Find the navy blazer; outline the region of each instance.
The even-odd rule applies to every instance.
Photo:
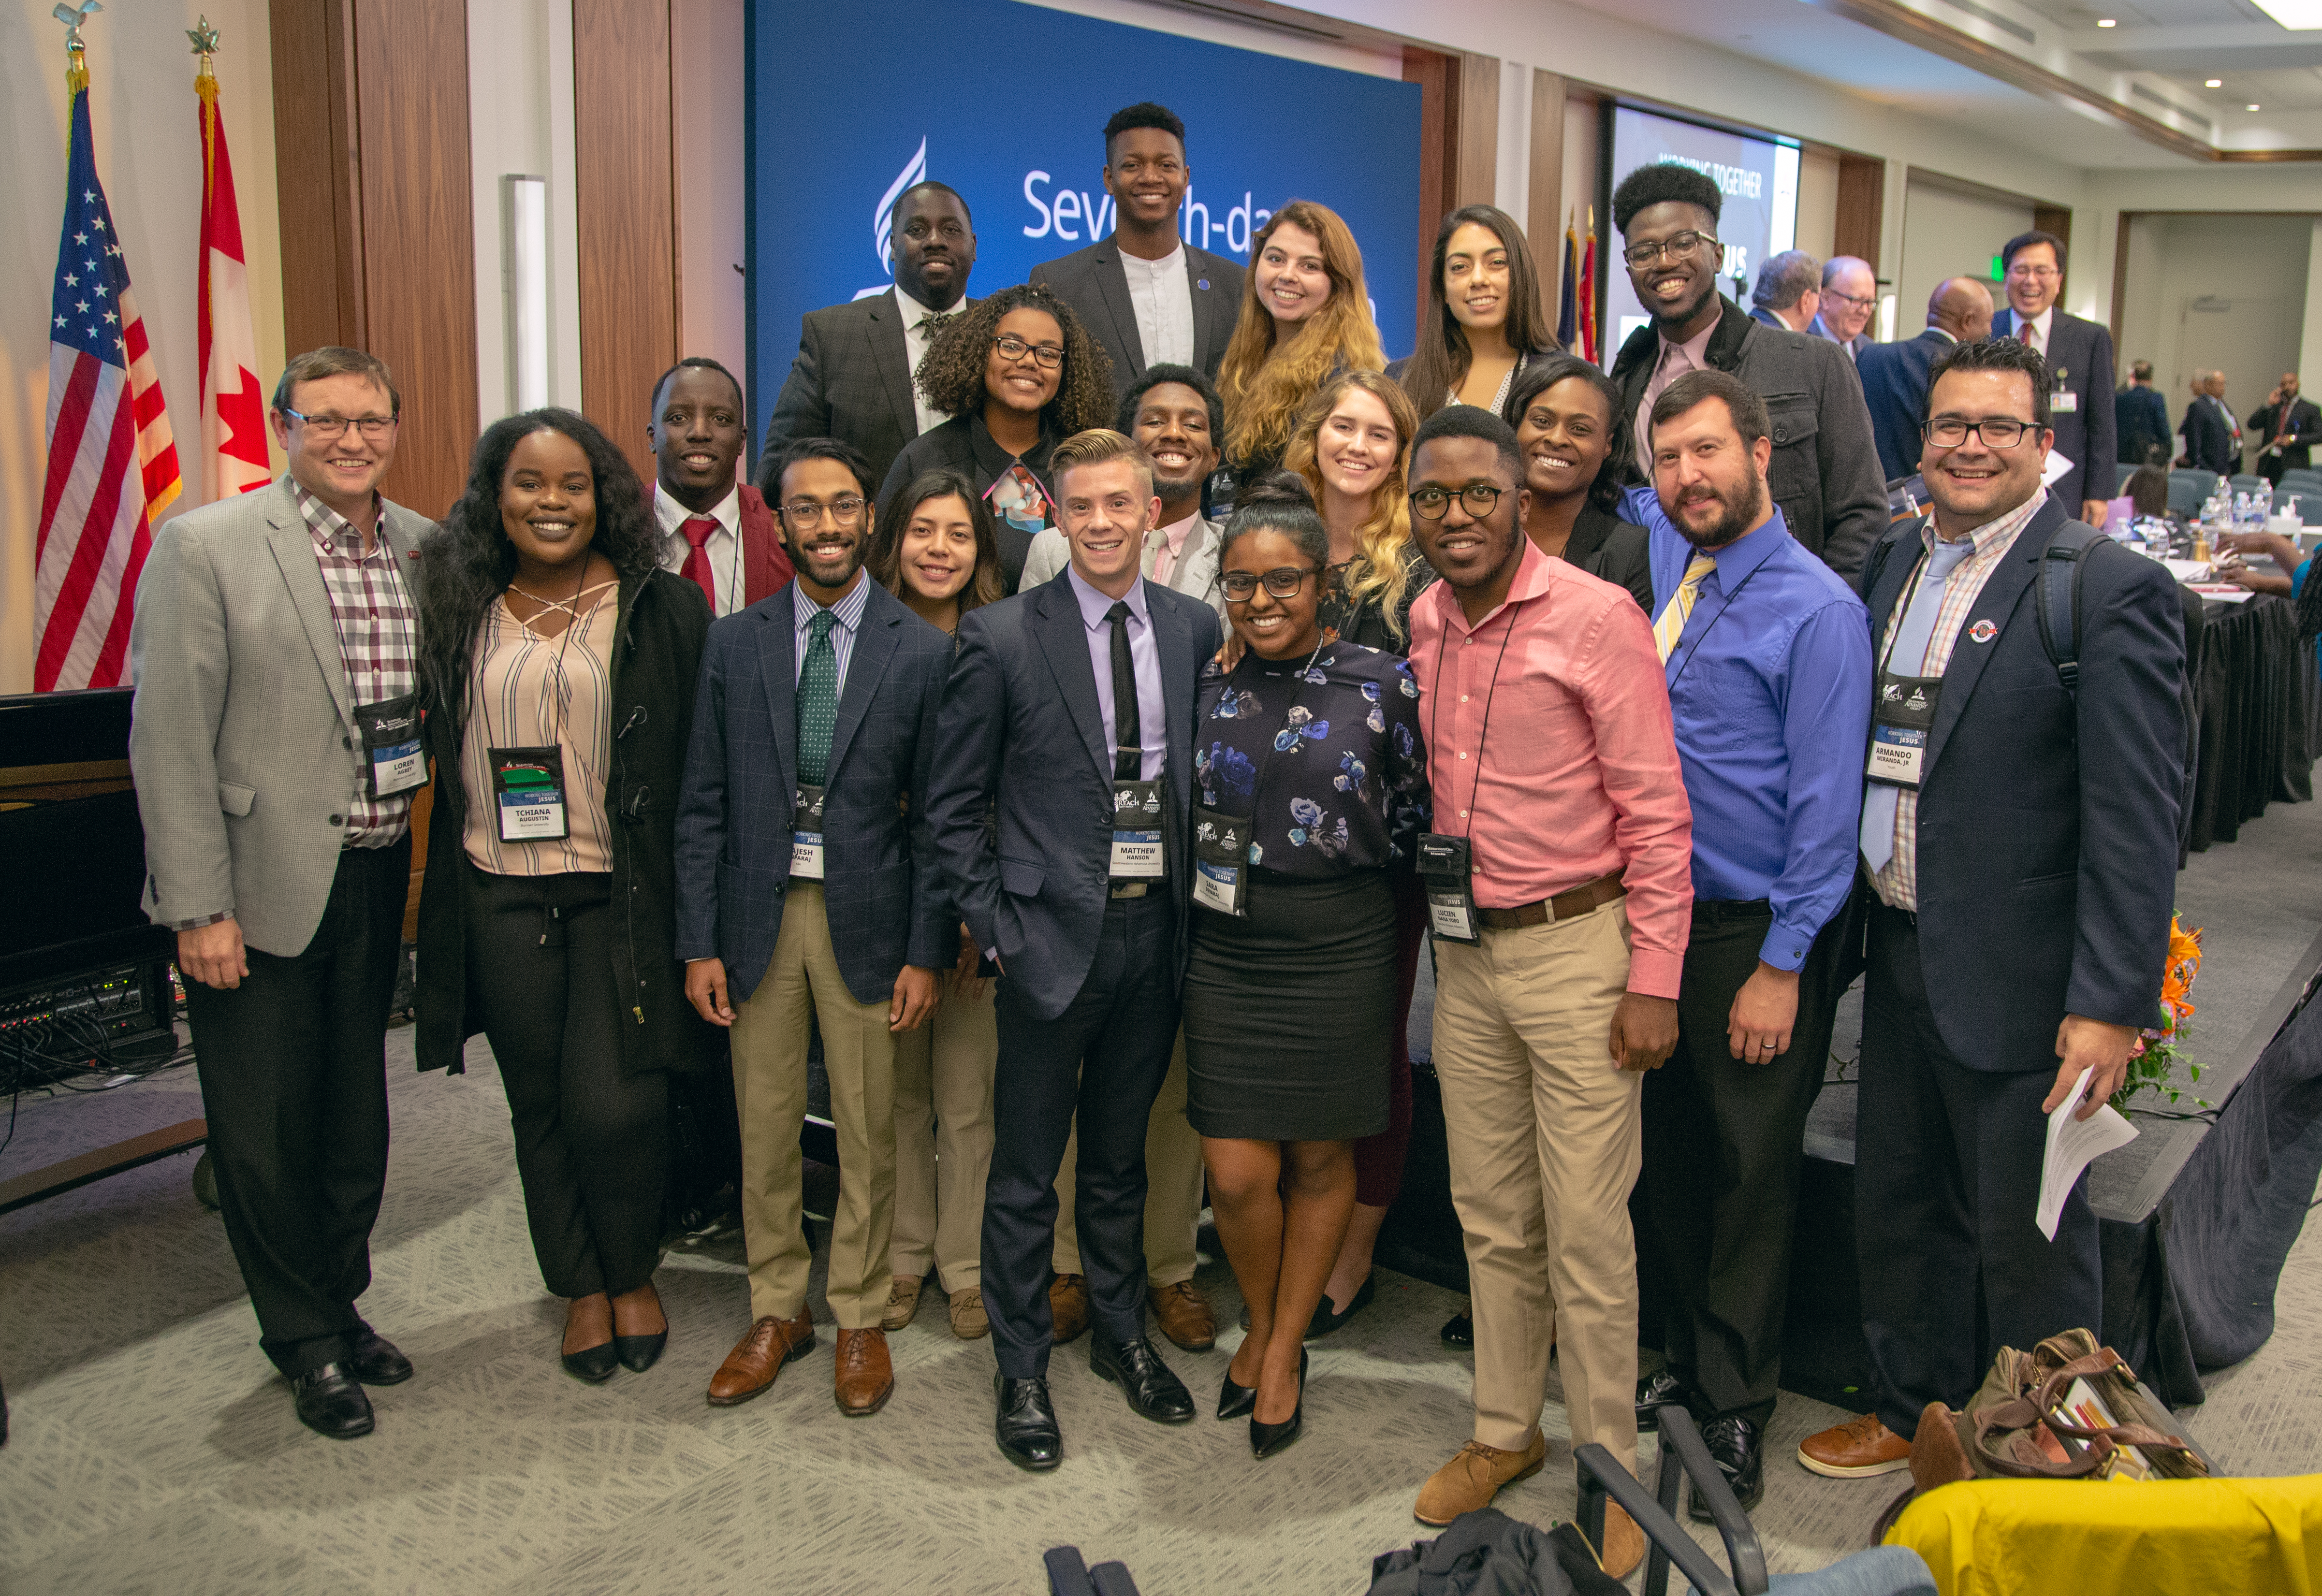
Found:
[[[2173,451],[2171,448],[2171,434],[2165,398],[2157,389],[2133,385],[2116,393],[2114,401],[2116,432],[2116,449],[2123,465],[2134,467],[2144,465],[2149,449],[2161,448],[2164,465]]]
[[[1142,378],[1149,361],[1142,343],[1136,310],[1116,240],[1110,235],[1074,253],[1034,266],[1028,281],[1052,288],[1073,310],[1110,357],[1115,395],[1124,393]],[[1244,289],[1244,269],[1229,259],[1186,243],[1183,245],[1193,315],[1194,351],[1189,364],[1214,382],[1239,317]]]
[[[2232,440],[2233,419],[2220,402],[2201,395],[2190,400],[2180,430],[2185,441],[2185,459],[2190,467],[2228,476],[2240,470],[2240,458]]]
[[[1872,422],[1873,433],[1885,479],[1891,482],[1909,476],[1918,470],[1932,364],[1955,340],[1932,326],[1910,340],[1869,345],[1858,354],[1856,363]]]
[[[2056,1033],[2066,1013],[2138,1027],[2154,1024],[2174,899],[2184,730],[2180,686],[2184,669],[2183,618],[2175,583],[2162,566],[2098,538],[2083,555],[2078,697],[2065,693],[2039,633],[2034,576],[2046,544],[2069,516],[2052,494],[1988,579],[1963,624],[1950,659],[1927,747],[1917,815],[1917,923],[1921,965],[1943,1045],[1967,1068],[1994,1072],[2054,1071]],[[1889,532],[1867,600],[1875,658],[1920,555],[1920,520]],[[1988,620],[1998,628],[1991,642],[1976,642],[1973,628]]]
[[[2075,516],[2084,500],[2109,500],[2116,496],[2119,480],[2116,410],[2113,404],[2115,360],[2111,334],[2107,327],[2069,315],[2057,306],[2051,319],[2047,360],[2053,388],[2057,386],[2077,397],[2073,411],[2052,411],[2055,451],[2073,462],[2073,470],[2051,487],[2052,495],[2064,501]],[[2013,336],[2016,324],[2013,309],[2003,305],[1995,314],[1990,334],[1995,338]]]
[[[1112,774],[1086,630],[1066,570],[1044,584],[964,616],[939,723],[928,818],[949,890],[980,949],[994,953],[1037,1018],[1053,1019],[1075,998],[1088,975],[1105,910],[1113,818]],[[1175,970],[1182,980],[1187,945],[1192,755],[1200,670],[1221,645],[1220,623],[1209,605],[1147,580],[1143,585],[1154,629],[1166,707],[1168,884],[1179,909]],[[996,800],[996,848],[986,824]]]
[[[903,964],[945,970],[957,960],[957,926],[926,835],[928,771],[952,643],[865,575],[869,588],[837,707],[824,798],[826,908],[837,963],[849,991],[862,1003],[888,1000]],[[778,938],[790,873],[797,762],[795,583],[711,625],[705,646],[676,827],[678,957],[722,959],[734,1002],[747,999],[765,971]]]

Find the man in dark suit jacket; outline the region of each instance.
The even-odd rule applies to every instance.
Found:
[[[949,316],[971,306],[964,293],[977,251],[972,219],[964,198],[944,184],[927,180],[906,190],[893,203],[890,246],[896,284],[890,291],[809,313],[802,320],[800,347],[766,427],[759,486],[771,498],[771,470],[791,442],[803,438],[835,438],[854,447],[868,461],[875,487],[906,443],[948,417],[929,408],[913,378],[935,333]]]
[[[834,1395],[850,1418],[875,1413],[892,1391],[891,1365],[880,1322],[889,1293],[888,1250],[894,1188],[893,1035],[924,1023],[935,1006],[937,972],[955,962],[958,933],[924,830],[928,771],[951,644],[862,571],[873,527],[868,467],[846,444],[814,438],[790,446],[775,475],[796,580],[775,595],[712,625],[705,650],[676,827],[678,954],[686,961],[686,994],[705,1019],[730,1029],[743,1144],[742,1205],[750,1269],[752,1324],[709,1382],[708,1401],[724,1407],[757,1396],[816,1339],[807,1299],[810,1251],[801,1227],[800,1126],[807,1106],[809,1040],[819,1030],[842,1166],[826,1295],[838,1327]]]
[[[1189,365],[1213,381],[1239,315],[1244,269],[1227,259],[1180,242],[1177,217],[1191,184],[1182,121],[1164,106],[1143,102],[1117,112],[1105,127],[1104,188],[1115,206],[1114,233],[1071,254],[1036,266],[1028,281],[1052,287],[1073,309],[1110,355],[1117,393],[1126,393],[1150,365]]]
[[[2057,309],[2066,264],[2063,241],[2035,230],[2013,237],[2001,251],[2008,306],[1994,315],[1992,336],[2017,339],[2038,350],[2047,360],[2049,401],[2057,451],[2072,463],[2072,470],[2052,485],[2053,495],[2087,524],[2101,526],[2118,482],[2115,411],[2108,400],[2113,392],[2114,352],[2109,329]]]
[[[2222,400],[2223,378],[2221,372],[2204,370],[2196,373],[2191,383],[2192,396],[2180,430],[2187,444],[2181,462],[2190,468],[2230,475],[2240,470],[2240,451],[2237,442],[2238,425]]]
[[[2068,1102],[2084,1072],[2090,1079],[2078,1117],[2088,1118],[2122,1085],[2139,1028],[2153,1023],[2169,944],[2184,745],[2182,613],[2168,572],[2097,536],[2078,565],[2078,692],[2066,689],[2041,634],[2036,575],[2070,509],[2039,482],[2048,442],[2042,360],[2014,341],[1995,340],[1951,351],[1935,367],[1924,475],[1933,515],[1891,531],[1865,569],[1866,598],[1879,675],[1860,839],[1871,894],[1855,1179],[1865,1335],[1879,1381],[1877,1412],[1807,1439],[1800,1461],[1817,1473],[1851,1478],[1902,1469],[1926,1403],[1964,1408],[1999,1345],[2025,1347],[2064,1327],[2101,1325],[2105,1307],[2096,1218],[2076,1182],[2050,1241],[2035,1224],[2049,1112]]]
[[[1146,1272],[1141,1246],[1147,1117],[1169,1066],[1187,952],[1192,752],[1198,674],[1222,638],[1215,611],[1138,576],[1142,539],[1157,510],[1150,458],[1122,433],[1092,429],[1058,444],[1053,457],[1056,497],[1072,561],[1060,577],[964,617],[940,723],[928,820],[946,880],[973,936],[999,974],[995,1140],[983,1229],[983,1290],[998,1364],[996,1438],[1004,1455],[1028,1470],[1056,1467],[1062,1442],[1046,1380],[1053,1325],[1048,1290],[1058,1164],[1078,1109],[1077,1221],[1092,1300],[1091,1368],[1122,1387],[1134,1411],[1162,1423],[1191,1419],[1192,1399],[1144,1336]]]
[[[1917,469],[1930,369],[1941,353],[1960,343],[1978,342],[1989,335],[1993,309],[1989,290],[1974,278],[1950,278],[1937,287],[1928,302],[1925,329],[1915,338],[1892,343],[1866,345],[1856,358],[1885,479],[1890,482],[1909,476]]]
[[[2322,409],[2300,397],[2298,374],[2286,372],[2264,405],[2248,418],[2247,435],[2260,441],[2257,470],[2270,482],[2277,483],[2285,470],[2311,469],[2311,445],[2322,441]]]
[[[2129,385],[2116,394],[2114,403],[2117,438],[2116,450],[2122,465],[2141,466],[2150,462],[2153,451],[2158,449],[2164,462],[2173,451],[2170,447],[2171,431],[2168,419],[2165,397],[2152,387],[2153,367],[2149,360],[2133,362]]]

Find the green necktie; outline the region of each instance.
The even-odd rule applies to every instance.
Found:
[[[818,607],[809,622],[811,634],[798,686],[798,778],[803,786],[824,786],[835,728],[837,677],[836,655],[830,634],[836,619],[828,609]]]

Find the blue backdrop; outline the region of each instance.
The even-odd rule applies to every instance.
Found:
[[[751,376],[758,436],[796,353],[802,315],[891,285],[885,242],[893,196],[923,177],[946,182],[964,196],[974,214],[979,253],[967,289],[975,297],[1025,280],[1035,264],[1069,253],[1111,232],[1112,209],[1102,184],[1103,123],[1121,106],[1150,98],[1167,105],[1185,122],[1192,184],[1180,228],[1193,243],[1246,264],[1251,231],[1289,197],[1312,199],[1339,212],[1357,236],[1384,344],[1390,356],[1409,351],[1414,334],[1421,95],[1418,87],[1003,0],[756,0],[749,14]]]

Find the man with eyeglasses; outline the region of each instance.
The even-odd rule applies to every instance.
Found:
[[[855,447],[869,463],[873,485],[882,481],[903,446],[948,418],[930,406],[914,379],[936,334],[951,318],[974,306],[965,290],[976,257],[976,239],[967,202],[946,184],[928,179],[907,189],[893,201],[887,243],[895,283],[889,291],[811,312],[802,319],[800,349],[767,424],[758,487],[772,502],[772,467],[791,442],[803,438],[836,438]]]
[[[364,351],[327,346],[290,360],[274,391],[270,422],[288,470],[271,488],[193,509],[160,525],[140,581],[129,652],[137,685],[129,754],[146,842],[148,916],[175,932],[225,1229],[261,1325],[261,1346],[289,1383],[299,1420],[334,1439],[369,1434],[375,1419],[364,1389],[407,1380],[413,1366],[354,1308],[370,1283],[369,1238],[381,1199],[389,1139],[383,1046],[410,881],[409,806],[428,778],[419,749],[414,561],[434,524],[377,492],[396,452],[400,404],[385,364]]]
[[[1859,842],[1870,894],[1854,1179],[1864,1331],[1877,1379],[1876,1410],[1806,1439],[1801,1464],[1830,1477],[1860,1478],[1904,1469],[1925,1404],[1966,1408],[1998,1345],[2027,1347],[2062,1327],[2102,1325],[2105,1302],[2096,1218],[2076,1181],[2051,1234],[2037,1224],[2049,1116],[2089,1081],[2074,1117],[2087,1119],[2121,1086],[2140,1027],[2153,1023],[2170,938],[2184,751],[2182,609],[2168,571],[2070,522],[2071,505],[2041,484],[2051,441],[2045,361],[2019,340],[1996,338],[1951,350],[1935,363],[1921,466],[1933,516],[1898,525],[1876,549],[1863,578],[1877,678]],[[2052,574],[2073,597],[2075,690],[2043,637],[2036,577],[2051,553],[2085,541],[2077,563]]]
[[[2110,331],[2105,325],[2070,315],[2058,307],[2067,262],[2063,240],[2036,229],[2012,237],[2001,250],[2007,306],[1993,316],[1992,337],[2014,339],[2042,354],[2047,364],[2043,384],[2054,434],[2052,448],[2072,466],[2051,488],[2068,511],[2090,525],[2102,526],[2118,480],[2117,424],[2113,403],[2115,356]]]
[[[1839,345],[1851,360],[1859,361],[1860,354],[1875,342],[1867,336],[1867,328],[1877,306],[1877,282],[1874,271],[1867,261],[1853,256],[1834,256],[1822,266],[1819,309],[1805,330]]]
[[[1647,436],[1652,404],[1671,381],[1691,369],[1731,371],[1769,406],[1773,451],[1768,481],[1793,536],[1842,575],[1851,575],[1888,523],[1887,497],[1860,383],[1844,352],[1825,339],[1757,323],[1718,289],[1723,249],[1715,234],[1723,195],[1712,178],[1686,166],[1658,162],[1628,173],[1615,190],[1613,217],[1624,240],[1623,254],[1637,298],[1652,317],[1623,343],[1610,372],[1635,421],[1639,468],[1650,472]]]
[[[1473,1437],[1422,1487],[1413,1511],[1422,1524],[1446,1525],[1541,1467],[1548,1448],[1539,1423],[1551,1346],[1559,1357],[1570,1436],[1602,1445],[1633,1471],[1639,1299],[1628,1199],[1640,1166],[1640,1082],[1674,1047],[1690,908],[1692,830],[1659,660],[1644,615],[1626,590],[1540,553],[1523,531],[1524,471],[1514,431],[1490,411],[1454,405],[1426,419],[1412,443],[1408,474],[1412,532],[1440,578],[1412,606],[1410,661],[1419,682],[1436,829],[1421,840],[1419,863],[1437,950],[1435,1063],[1442,1091],[1453,1200],[1466,1236],[1475,1346]],[[1623,1578],[1643,1555],[1642,1532],[1615,1506],[1608,1507],[1603,1551],[1606,1571]]]
[[[881,1322],[890,1290],[888,1254],[894,1201],[894,1035],[926,1022],[937,1001],[938,972],[955,962],[958,923],[937,871],[925,825],[934,724],[952,653],[949,641],[863,572],[874,526],[868,468],[855,450],[832,439],[804,439],[787,447],[771,475],[794,580],[774,595],[712,625],[704,651],[683,789],[676,798],[677,945],[689,1000],[708,1023],[729,1028],[742,1146],[741,1205],[748,1257],[751,1324],[708,1382],[708,1403],[730,1407],[760,1395],[817,1340],[808,1297],[811,1247],[801,1226],[800,1123],[807,1108],[809,1042],[818,1031],[841,1164],[825,1295],[837,1328],[833,1397],[846,1417],[875,1414],[893,1391],[891,1363]]]

